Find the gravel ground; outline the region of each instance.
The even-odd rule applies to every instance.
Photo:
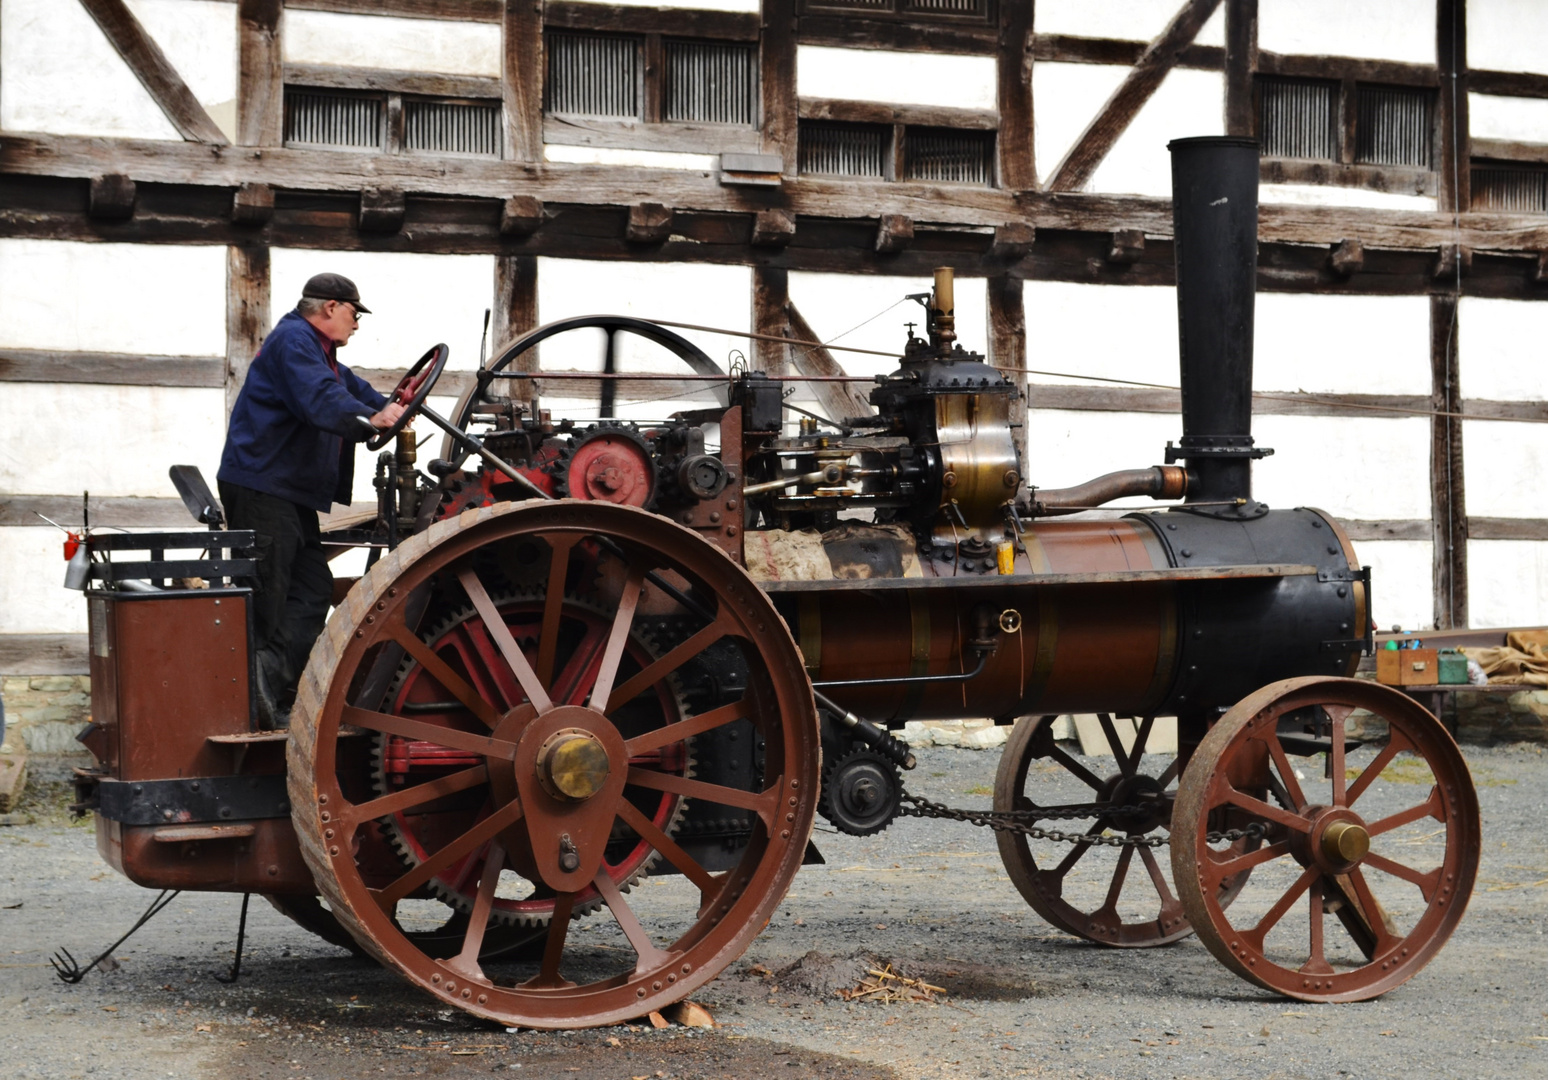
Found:
[[[61,810],[67,761],[35,760],[27,805],[34,824],[0,828],[0,1055],[9,1077],[354,1077],[376,1075],[480,1076],[502,1071],[528,1077],[1134,1077],[1437,1077],[1548,1074],[1548,953],[1542,931],[1548,855],[1542,831],[1548,763],[1536,747],[1468,748],[1482,806],[1484,846],[1478,889],[1452,942],[1413,980],[1374,1003],[1311,1006],[1278,999],[1231,976],[1194,938],[1157,950],[1109,950],[1073,939],[1042,922],[1013,889],[990,834],[950,822],[905,820],[871,839],[819,833],[826,865],[804,868],[785,904],[744,957],[696,997],[720,1022],[716,1030],[634,1026],[566,1033],[513,1033],[446,1011],[379,968],[314,939],[260,902],[253,903],[243,978],[229,987],[212,978],[230,962],[240,901],[237,896],[184,894],[122,949],[119,969],[67,987],[54,978],[46,957],[60,945],[86,960],[128,926],[152,897],[99,862],[90,827],[69,824]],[[988,806],[997,754],[937,748],[922,750],[909,788],[927,797],[969,807]],[[853,985],[876,959],[949,990],[937,1004],[845,1004],[833,990]],[[1424,788],[1391,784],[1372,789],[1371,798],[1410,806]],[[643,889],[678,887],[674,879],[656,879]]]

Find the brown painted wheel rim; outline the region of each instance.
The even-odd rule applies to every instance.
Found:
[[[372,954],[448,1004],[503,1023],[538,1028],[572,1028],[628,1020],[681,999],[740,955],[781,901],[803,858],[815,811],[818,763],[815,708],[798,652],[768,600],[733,562],[695,534],[662,518],[627,507],[562,501],[485,507],[439,524],[407,541],[366,575],[315,648],[292,717],[289,782],[303,853],[337,920]],[[406,628],[405,605],[423,584],[458,590],[492,618],[485,625],[523,700],[489,702]],[[624,722],[627,706],[716,641],[740,648],[752,673],[742,700],[641,731]],[[624,794],[643,790],[753,811],[754,835],[736,868],[714,874],[703,868]],[[409,870],[387,875],[355,859],[358,831],[407,806],[435,806],[471,792],[488,810]],[[347,744],[359,730],[407,735],[478,753],[481,762],[391,795],[360,798]],[[763,740],[763,786],[749,792],[637,766],[630,760],[728,723],[746,720]],[[440,723],[357,708],[350,701],[372,649],[389,641],[402,648],[465,704],[459,720]],[[458,954],[442,960],[427,954],[392,918],[393,907],[450,864],[481,855],[473,912]],[[553,627],[578,574],[610,583],[612,623],[584,705],[551,699],[548,692],[568,663]],[[482,941],[503,875],[550,891],[553,909],[539,959],[496,970],[483,955]],[[537,540],[544,549],[548,602],[536,640],[520,644],[497,629],[504,625],[484,583],[490,561]],[[642,669],[626,660],[638,613],[671,601],[644,580],[652,570],[686,583],[715,619]],[[682,873],[624,893],[603,866],[602,850],[621,827],[631,830]],[[539,768],[554,769],[556,737],[586,740],[585,778],[570,785],[571,795],[545,789]],[[570,913],[589,890],[602,896],[596,916],[572,932]],[[593,930],[612,936],[593,948]]]
[[[1037,842],[1021,833],[997,832],[996,838],[1008,875],[1032,908],[1053,926],[1087,940],[1114,947],[1141,948],[1168,944],[1193,932],[1171,881],[1170,864],[1151,847],[1100,848],[1088,843]],[[1099,717],[1115,761],[1110,769],[1093,771],[1058,745],[1052,737],[1053,716],[1026,717],[1018,721],[1002,755],[996,779],[994,808],[999,811],[1028,811],[1035,805],[1092,806],[1092,814],[1076,819],[1049,818],[1032,821],[1043,828],[1124,836],[1167,835],[1180,758],[1147,775],[1143,760],[1155,718],[1142,718],[1132,749],[1125,750],[1110,716]],[[1138,816],[1101,816],[1098,806],[1148,806],[1151,812]],[[1223,903],[1230,903],[1234,881],[1227,883]]]
[[[1437,953],[1461,919],[1476,876],[1480,845],[1477,798],[1461,752],[1444,728],[1416,702],[1397,692],[1369,681],[1308,677],[1271,684],[1240,702],[1209,731],[1184,774],[1176,806],[1173,866],[1180,895],[1202,941],[1229,969],[1260,986],[1303,1001],[1356,1001],[1376,997],[1410,979]],[[1356,709],[1365,709],[1388,723],[1389,740],[1369,761],[1347,762],[1345,720]],[[1276,728],[1284,718],[1322,724],[1331,745],[1326,755],[1292,759],[1286,754]],[[1224,852],[1207,840],[1209,830],[1245,827],[1255,822],[1267,830],[1262,847],[1244,855]],[[1229,912],[1213,901],[1213,885],[1222,875],[1252,868],[1252,883]]]

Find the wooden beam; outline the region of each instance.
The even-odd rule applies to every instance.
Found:
[[[1437,629],[1450,629],[1468,626],[1467,524],[1463,460],[1463,423],[1451,417],[1437,416],[1431,419],[1431,442],[1430,465],[1432,515],[1434,622]],[[1430,297],[1430,329],[1432,386],[1431,407],[1439,412],[1460,412],[1461,397],[1458,354],[1458,298],[1452,294]]]
[[[1467,67],[1466,0],[1436,0],[1437,58],[1441,84],[1437,102],[1438,151],[1436,165],[1439,184],[1439,210],[1444,213],[1464,213],[1471,208],[1470,187],[1472,150],[1470,145],[1468,92],[1470,88]]]
[[[1536,73],[1522,73],[1469,69],[1467,73],[1469,90],[1478,93],[1505,96],[1548,98],[1548,75]]]
[[[45,675],[80,675],[89,673],[88,636],[83,634],[0,634],[0,674],[38,676]]]
[[[1003,369],[1024,369],[1027,365],[1027,341],[1022,280],[1006,275],[987,278],[987,351],[989,362]],[[1027,411],[1026,376],[1009,370],[1006,374],[1019,389],[1011,403],[1010,418],[1012,436],[1023,472],[1017,491],[1025,486],[1027,465],[1026,432]]]
[[[499,22],[502,14],[502,0],[285,0],[285,6],[292,9],[368,15],[382,15],[452,21]]]
[[[800,44],[848,48],[990,56],[995,55],[997,44],[996,28],[987,24],[972,25],[892,21],[874,17],[870,11],[861,17],[839,17],[805,14],[800,18],[798,30]],[[1001,7],[1030,4],[1033,0],[1006,0]]]
[[[237,143],[247,146],[280,146],[283,141],[283,76],[280,23],[283,9],[282,0],[240,0],[238,8],[239,60],[237,114]]]
[[[1255,136],[1255,117],[1253,83],[1258,64],[1258,0],[1226,0],[1226,42],[1224,63],[1225,77],[1224,125],[1226,135],[1250,137]]]
[[[79,0],[82,5],[101,29],[113,47],[185,140],[225,146],[228,141],[163,53],[160,47],[135,17],[124,0]]]
[[[789,302],[788,271],[768,266],[755,266],[752,275],[752,329],[753,333],[795,339],[787,312]],[[778,342],[755,340],[751,342],[753,355],[752,367],[769,375],[781,376],[788,373],[791,346]]]
[[[1132,67],[1144,54],[1150,42],[1119,39],[1091,38],[1069,35],[1040,33],[1035,36],[1033,47],[1034,60],[1043,62],[1080,63]],[[1223,70],[1225,51],[1222,47],[1191,44],[1182,50],[1176,66],[1189,69],[1216,71]]]
[[[270,252],[266,246],[234,246],[227,247],[226,318],[226,355],[222,374],[228,418],[244,382],[247,370],[272,326]]]
[[[893,253],[905,250],[913,243],[915,236],[915,227],[912,219],[903,215],[883,214],[879,219],[874,248],[879,253]]]
[[[0,382],[79,383],[107,385],[214,388],[224,386],[224,359],[216,357],[181,357],[82,352],[0,349]]]
[[[1379,60],[1369,60],[1350,57],[1279,53],[1260,51],[1258,57],[1258,73],[1263,74],[1341,81],[1345,79],[1399,85],[1435,87],[1440,83],[1435,65]]]
[[[282,69],[285,84],[338,89],[363,90],[465,99],[500,99],[502,95],[501,80],[493,77],[454,75],[398,70],[287,63]]]
[[[708,38],[754,42],[759,38],[760,17],[757,13],[721,11],[689,8],[649,7],[566,0],[548,0],[544,7],[544,24],[551,28],[591,30],[619,33],[655,33],[678,37]]]
[[[545,144],[571,145],[677,153],[692,153],[716,155],[724,153],[759,153],[763,146],[762,136],[756,128],[709,124],[644,122],[643,121],[549,115],[542,118],[542,131]]]
[[[902,123],[911,125],[979,130],[1002,130],[1007,122],[999,111],[992,109],[971,109],[941,106],[871,102],[802,96],[797,100],[798,114],[801,119],[835,120],[849,122],[884,124]]]
[[[122,173],[110,173],[101,176],[93,177],[90,184],[87,208],[88,216],[94,219],[107,220],[126,220],[133,216],[137,195],[137,185],[131,177]]]
[[[1050,191],[1075,191],[1084,186],[1140,109],[1150,98],[1219,4],[1221,0],[1186,0],[1179,12],[1146,50],[1134,67],[1091,122],[1059,165],[1047,186]]]
[[[1339,524],[1343,527],[1351,541],[1361,542],[1391,540],[1404,541],[1428,541],[1431,537],[1431,522],[1420,519],[1408,520],[1340,520]]]
[[[491,363],[513,340],[539,327],[538,294],[538,264],[536,256],[526,255],[498,256],[495,261],[494,297],[489,356]],[[527,350],[515,359],[515,371],[538,371],[540,345]],[[531,384],[524,380],[514,380],[503,387],[516,399],[530,404]]]
[[[178,497],[92,497],[90,501],[92,527],[111,526],[126,528],[184,528],[195,530],[200,527]],[[66,527],[79,527],[83,521],[81,493],[64,495],[0,495],[0,527],[47,526],[37,515],[41,514]]]
[[[1512,140],[1470,138],[1471,150],[1470,159],[1475,163],[1481,160],[1529,163],[1536,164],[1548,164],[1548,142],[1527,142]]]
[[[542,90],[544,81],[543,17],[541,0],[505,0],[502,21],[502,88],[505,111],[505,157],[520,162],[539,162],[543,160]]]
[[[1471,517],[1467,519],[1467,535],[1471,540],[1548,541],[1548,519],[1538,518],[1517,518]]]
[[[1034,0],[1020,3],[1002,3],[1000,7],[996,60],[996,99],[1000,123],[997,144],[999,185],[1013,191],[1033,189],[1038,185],[1034,141],[1033,65],[1034,61]]]
[[[1327,162],[1282,158],[1264,158],[1260,164],[1260,182],[1267,184],[1298,184],[1358,188],[1395,194],[1435,196],[1438,192],[1437,173],[1432,170],[1406,166],[1374,165],[1349,162]]]
[[[875,411],[860,384],[832,382],[815,382],[808,384],[828,419],[840,422],[850,418],[874,415]],[[809,376],[842,376],[846,373],[830,351],[824,347],[791,346],[791,363],[797,373]],[[790,328],[796,340],[814,342],[821,341],[793,303],[787,303],[786,312]]]
[[[798,173],[798,104],[796,78],[797,27],[796,0],[763,0],[760,50],[762,151],[782,157],[784,175],[792,178]]]

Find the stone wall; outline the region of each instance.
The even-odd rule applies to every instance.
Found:
[[[90,680],[88,676],[55,675],[51,676],[7,676],[0,680],[0,692],[5,704],[6,728],[4,750],[11,752],[24,749],[30,753],[61,753],[86,752],[74,738],[89,720],[90,700]]]

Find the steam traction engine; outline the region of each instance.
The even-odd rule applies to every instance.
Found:
[[[955,341],[951,273],[938,272],[925,330],[869,394],[875,414],[787,423],[783,380],[755,373],[726,374],[684,338],[640,320],[590,317],[547,326],[508,345],[446,419],[423,406],[446,355],[435,348],[406,376],[399,395],[448,435],[423,476],[406,433],[380,463],[376,522],[332,542],[370,544],[372,565],[341,601],[310,657],[287,731],[257,731],[248,714],[246,589],[218,585],[251,565],[212,557],[251,538],[211,531],[192,570],[218,587],[173,588],[171,564],[114,561],[125,545],[177,547],[178,538],[90,538],[95,772],[82,780],[105,858],[143,885],[259,892],[314,932],[374,956],[444,1002],[508,1024],[559,1029],[630,1019],[684,997],[742,954],[807,860],[816,815],[855,835],[878,832],[900,813],[956,816],[994,827],[1009,876],[1036,911],[1069,933],[1112,946],[1157,946],[1195,932],[1230,969],[1260,985],[1303,1000],[1369,999],[1408,979],[1438,950],[1460,918],[1477,866],[1479,817],[1469,775],[1445,729],[1405,696],[1351,676],[1370,639],[1370,580],[1337,522],[1313,508],[1271,509],[1251,499],[1250,387],[1258,154],[1242,139],[1173,144],[1184,434],[1163,465],[1017,498],[1024,472],[1011,433],[1012,382]],[[525,350],[582,327],[648,338],[716,380],[722,403],[657,424],[556,422],[511,394]],[[990,813],[953,812],[905,794],[901,779],[914,760],[890,732],[908,720],[957,717],[1013,722]],[[1115,754],[1105,775],[1063,750],[1051,728],[1060,713],[1096,713]],[[1427,797],[1387,810],[1368,792],[1399,757],[1435,776]],[[1357,767],[1344,720],[1358,708],[1387,721],[1387,743]],[[1141,493],[1175,502],[1164,511],[1057,521],[1058,517]],[[1159,718],[1176,717],[1176,746],[1158,754]],[[213,528],[219,513],[194,484],[194,507]],[[1425,834],[1427,847],[1393,847],[1407,829]]]

